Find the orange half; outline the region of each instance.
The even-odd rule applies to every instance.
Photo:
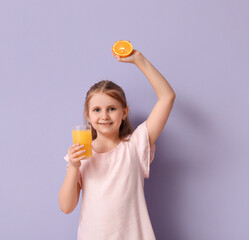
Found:
[[[126,57],[132,54],[133,50],[133,47],[131,43],[130,42],[130,41],[121,40],[116,42],[115,42],[112,48],[112,50],[115,55],[119,55],[121,57]]]

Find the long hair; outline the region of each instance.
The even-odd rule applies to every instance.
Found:
[[[120,86],[113,82],[108,80],[103,80],[94,84],[88,91],[85,98],[84,111],[84,115],[88,117],[89,117],[89,102],[93,95],[97,93],[104,93],[120,102],[122,107],[125,108],[127,107],[127,102],[125,94],[123,90]],[[129,120],[127,115],[124,121],[123,119],[119,129],[119,138],[124,141],[125,141],[127,136],[131,134],[133,130],[132,126]],[[97,134],[96,130],[92,127],[91,126],[92,132],[92,136],[93,140],[97,138]]]

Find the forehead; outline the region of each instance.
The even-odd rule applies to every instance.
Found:
[[[91,97],[91,98],[89,102],[89,107],[91,108],[95,106],[98,106],[103,107],[113,105],[121,107],[121,103],[119,101],[112,97],[104,93],[97,93],[95,94]]]

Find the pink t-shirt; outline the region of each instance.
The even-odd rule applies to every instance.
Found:
[[[82,191],[82,198],[79,222],[78,231],[78,240],[155,240],[155,237],[147,209],[144,193],[144,178],[149,178],[150,164],[154,158],[155,146],[150,147],[146,121],[137,127],[130,137],[130,141],[121,141],[118,146],[106,153],[96,153],[93,149],[92,158],[81,161],[81,166],[79,170],[79,181]],[[68,156],[66,155],[64,160],[69,161]]]

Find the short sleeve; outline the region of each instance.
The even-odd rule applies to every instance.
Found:
[[[81,188],[82,188],[82,181],[80,168],[79,167],[78,176],[78,182]],[[66,156],[65,155],[64,160],[68,163],[67,166],[68,168],[69,164],[69,158],[67,153]]]
[[[131,141],[135,144],[139,158],[140,164],[142,169],[144,173],[144,177],[149,179],[150,165],[154,158],[155,150],[155,144],[154,144],[151,146],[150,147],[148,131],[146,123],[146,121],[143,122],[143,123],[138,126],[132,134],[131,137]]]

